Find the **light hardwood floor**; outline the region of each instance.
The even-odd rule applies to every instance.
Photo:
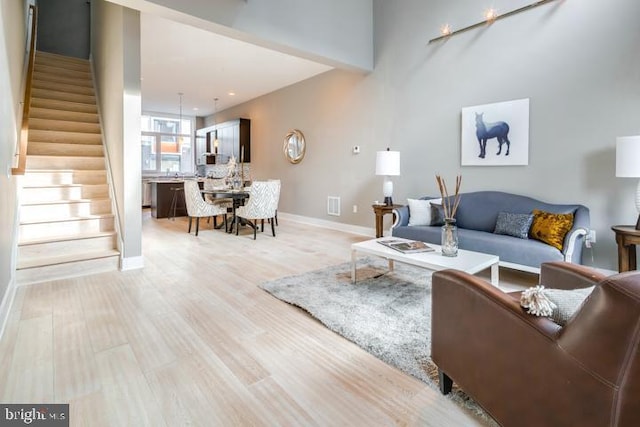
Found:
[[[147,210],[143,217],[143,253],[146,265],[142,270],[101,274],[20,287],[0,347],[0,403],[70,403],[72,426],[175,426],[186,425],[221,426],[251,425],[358,426],[400,425],[441,426],[479,425],[476,421],[434,389],[384,363],[329,330],[303,312],[280,301],[258,288],[260,282],[348,261],[350,244],[367,238],[282,220],[275,239],[265,230],[254,242],[248,229],[239,237],[203,227],[198,237],[186,233],[186,218],[153,220]]]

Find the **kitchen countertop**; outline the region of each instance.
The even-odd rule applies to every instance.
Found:
[[[155,178],[152,177],[148,178],[144,178],[142,179],[150,183],[184,183],[185,179],[195,179],[193,178]],[[194,180],[196,180],[199,182],[204,182],[206,178],[198,178]]]

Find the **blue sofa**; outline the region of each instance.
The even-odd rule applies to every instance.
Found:
[[[462,193],[456,217],[459,237],[459,248],[467,250],[498,255],[502,266],[530,272],[539,273],[540,266],[543,262],[554,261],[564,261],[581,264],[583,243],[590,226],[589,208],[578,204],[551,204],[520,195],[494,191],[479,191],[481,192]],[[574,213],[573,227],[566,235],[562,251],[541,241],[529,238],[525,239],[494,233],[498,212],[531,213],[534,209],[555,213]],[[429,243],[440,244],[441,238],[441,226],[409,226],[409,205],[394,209],[395,219],[392,229],[393,236],[422,241]],[[421,199],[433,199],[436,197],[421,197]]]

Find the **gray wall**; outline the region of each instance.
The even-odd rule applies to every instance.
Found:
[[[0,4],[0,95],[0,154],[0,336],[1,336],[15,284],[15,246],[17,238],[17,187],[19,183],[19,177],[11,175],[11,169],[14,165],[14,157],[21,114],[20,104],[23,97],[22,85],[26,43],[26,2],[22,0],[3,0]]]
[[[613,269],[616,265],[616,249],[611,224],[634,223],[638,215],[633,205],[636,180],[615,178],[615,136],[640,134],[640,24],[640,2],[633,0],[613,0],[605,3],[594,1],[558,1],[456,36],[438,44],[426,44],[446,21],[455,29],[475,23],[483,12],[477,1],[374,0],[375,68],[367,77],[343,71],[332,71],[223,112],[216,117],[217,122],[239,116],[252,119],[252,172],[255,178],[281,177],[283,183],[280,210],[289,213],[362,226],[374,226],[370,203],[381,198],[382,178],[374,175],[375,151],[389,147],[401,151],[401,176],[395,178],[394,201],[404,203],[406,198],[437,193],[434,176],[437,172],[452,181],[457,173],[463,175],[463,191],[498,190],[523,194],[551,202],[582,203],[591,208],[591,223],[599,238],[594,250],[586,252],[585,263]],[[530,98],[529,166],[460,167],[460,112],[462,107],[525,98]],[[298,165],[287,164],[281,153],[282,140],[288,128],[302,129],[308,140],[307,158]],[[326,216],[326,196],[342,196],[342,217]],[[494,2],[499,11],[509,10],[525,3],[505,0]],[[350,153],[353,145],[361,145],[361,154]],[[357,214],[351,213],[354,203],[360,208]]]
[[[47,52],[86,59],[89,59],[90,47],[90,1],[84,0],[38,0],[39,19],[38,24],[38,49]]]
[[[141,158],[140,143],[141,121],[140,56],[140,23],[139,12],[102,0],[94,0],[92,8],[92,58],[105,141],[110,164],[122,240],[123,269],[142,267],[141,240]]]

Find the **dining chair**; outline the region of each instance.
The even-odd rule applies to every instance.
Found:
[[[213,225],[216,226],[216,217],[220,215],[224,215],[225,230],[227,227],[227,209],[216,205],[207,203],[203,198],[197,181],[193,180],[185,180],[184,185],[184,189],[187,212],[189,219],[189,225],[188,232],[191,233],[192,219],[196,217],[196,226],[195,235],[198,236],[199,226],[199,219],[202,217],[213,217],[214,221]]]
[[[262,220],[262,224],[261,231],[264,231],[264,220],[269,219],[271,223],[272,234],[275,238],[275,216],[279,198],[280,188],[280,181],[253,181],[251,187],[248,200],[246,204],[236,209],[236,216],[247,221],[254,231],[254,240],[256,239],[258,220]],[[239,225],[236,225],[236,236],[239,232]]]
[[[211,204],[218,205],[227,209],[231,209],[233,206],[233,200],[229,198],[218,198],[211,194],[205,194],[205,201]],[[223,188],[227,186],[225,178],[206,178],[204,182],[204,190],[211,190]]]
[[[276,205],[275,218],[274,216],[275,221],[275,225],[278,226],[278,217],[277,212],[278,214],[277,206],[278,208],[280,192],[278,192],[278,200],[276,201]],[[280,185],[280,179],[269,179],[269,181],[275,181],[279,183]]]

